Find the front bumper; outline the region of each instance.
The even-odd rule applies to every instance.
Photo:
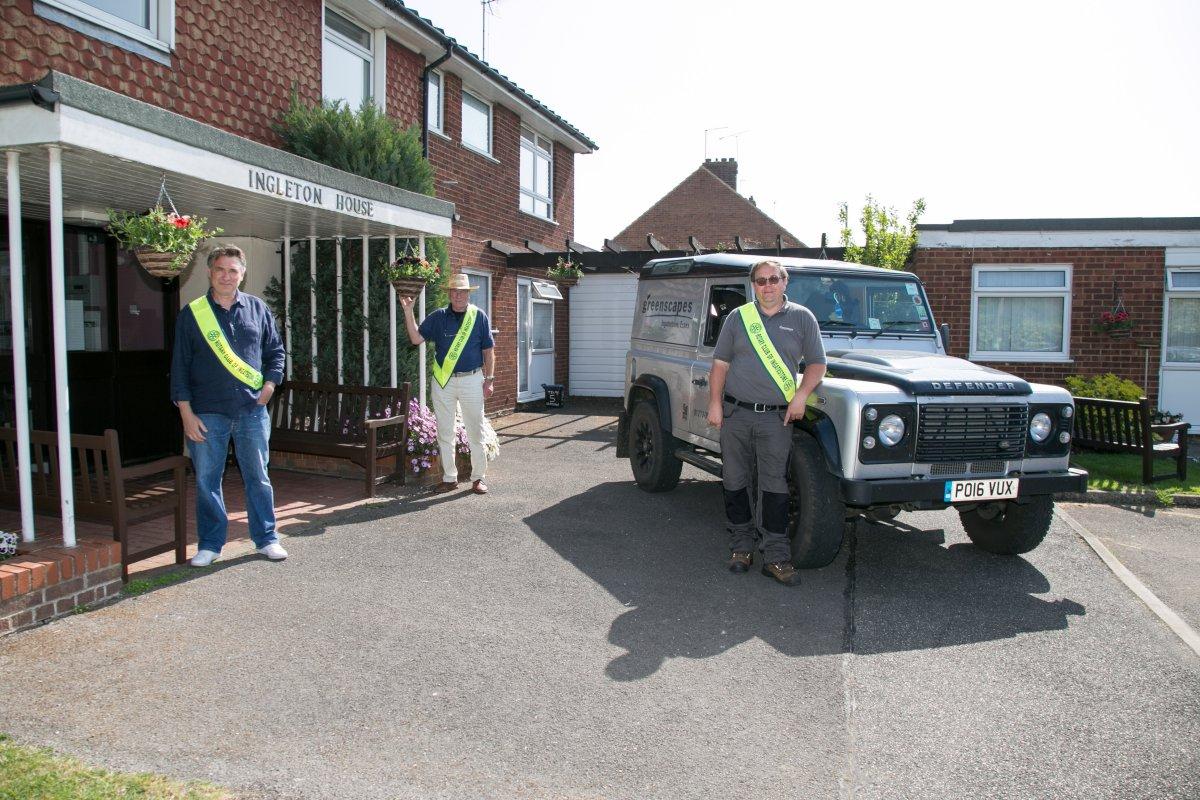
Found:
[[[946,481],[941,479],[840,480],[844,502],[849,506],[862,507],[911,503],[923,508],[945,508],[948,504],[944,502],[944,489]],[[1020,478],[1017,503],[1025,498],[1069,492],[1086,492],[1088,475],[1085,470],[1070,468],[1064,472],[1042,473],[1016,476]]]

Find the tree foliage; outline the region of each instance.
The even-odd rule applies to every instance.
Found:
[[[917,223],[925,208],[925,201],[917,198],[906,218],[906,224],[901,223],[897,209],[883,206],[868,194],[860,213],[860,223],[865,239],[864,245],[854,243],[847,202],[841,203],[839,209],[839,222],[841,226],[841,243],[845,250],[845,261],[894,269],[903,269],[917,243]]]
[[[329,166],[428,196],[434,193],[433,169],[423,156],[418,126],[403,129],[368,101],[357,112],[338,102],[306,107],[293,92],[291,106],[275,129],[288,151]],[[388,253],[386,240],[370,239],[368,246],[368,293],[369,384],[386,386],[390,381],[390,330],[389,297],[393,291],[383,273]],[[342,240],[342,281],[343,381],[348,385],[359,385],[363,379],[362,237],[348,237]],[[318,240],[315,290],[317,350],[314,358],[321,382],[337,381],[337,289],[335,240]],[[296,378],[309,380],[314,357],[312,350],[312,281],[310,275],[310,241],[303,239],[293,243],[291,266],[291,303],[288,309],[292,332],[290,353]],[[418,383],[418,351],[409,346],[401,311],[397,308],[398,381]],[[284,292],[281,280],[273,277],[263,294],[279,320],[283,320]],[[449,253],[443,239],[426,238],[426,259],[446,269]],[[443,287],[431,285],[427,293],[427,309],[432,310],[447,300]],[[416,239],[397,238],[396,256],[417,252]]]

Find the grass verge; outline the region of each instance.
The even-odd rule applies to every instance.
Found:
[[[86,765],[74,758],[59,755],[46,748],[18,745],[5,735],[0,734],[0,800],[123,800],[136,798],[140,800],[234,800],[234,795],[219,787],[199,782],[181,782],[148,773],[119,773]]]
[[[161,573],[148,578],[130,580],[121,591],[128,596],[139,595],[180,581],[187,577],[187,572],[183,570],[175,570]]]
[[[1118,492],[1134,492],[1153,491],[1161,502],[1170,504],[1175,494],[1200,494],[1200,469],[1189,468],[1187,480],[1183,481],[1174,478],[1150,485],[1142,484],[1142,459],[1140,455],[1120,453],[1099,453],[1078,451],[1071,454],[1071,464],[1089,471],[1088,489]],[[1165,459],[1156,459],[1155,470],[1165,472],[1175,464]]]

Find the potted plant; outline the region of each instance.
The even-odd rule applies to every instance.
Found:
[[[428,285],[439,280],[441,276],[441,269],[418,255],[406,254],[384,267],[384,276],[392,285],[398,298],[415,297]]]
[[[142,267],[152,276],[170,279],[187,266],[200,243],[205,239],[216,236],[222,232],[221,228],[205,229],[206,218],[178,214],[174,207],[168,212],[160,203],[142,215],[109,209],[108,214],[110,222],[107,229],[124,247],[133,251]]]
[[[583,272],[579,265],[572,262],[568,259],[558,256],[555,264],[548,268],[547,275],[550,279],[565,285],[574,285],[583,276]]]
[[[1113,338],[1122,338],[1130,336],[1133,326],[1133,322],[1128,312],[1123,309],[1112,311],[1105,311],[1101,313],[1095,326],[1096,330],[1105,333]]]

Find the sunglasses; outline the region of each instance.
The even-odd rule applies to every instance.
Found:
[[[762,277],[754,278],[753,281],[757,286],[775,285],[781,282],[781,278],[777,275],[767,277]]]

